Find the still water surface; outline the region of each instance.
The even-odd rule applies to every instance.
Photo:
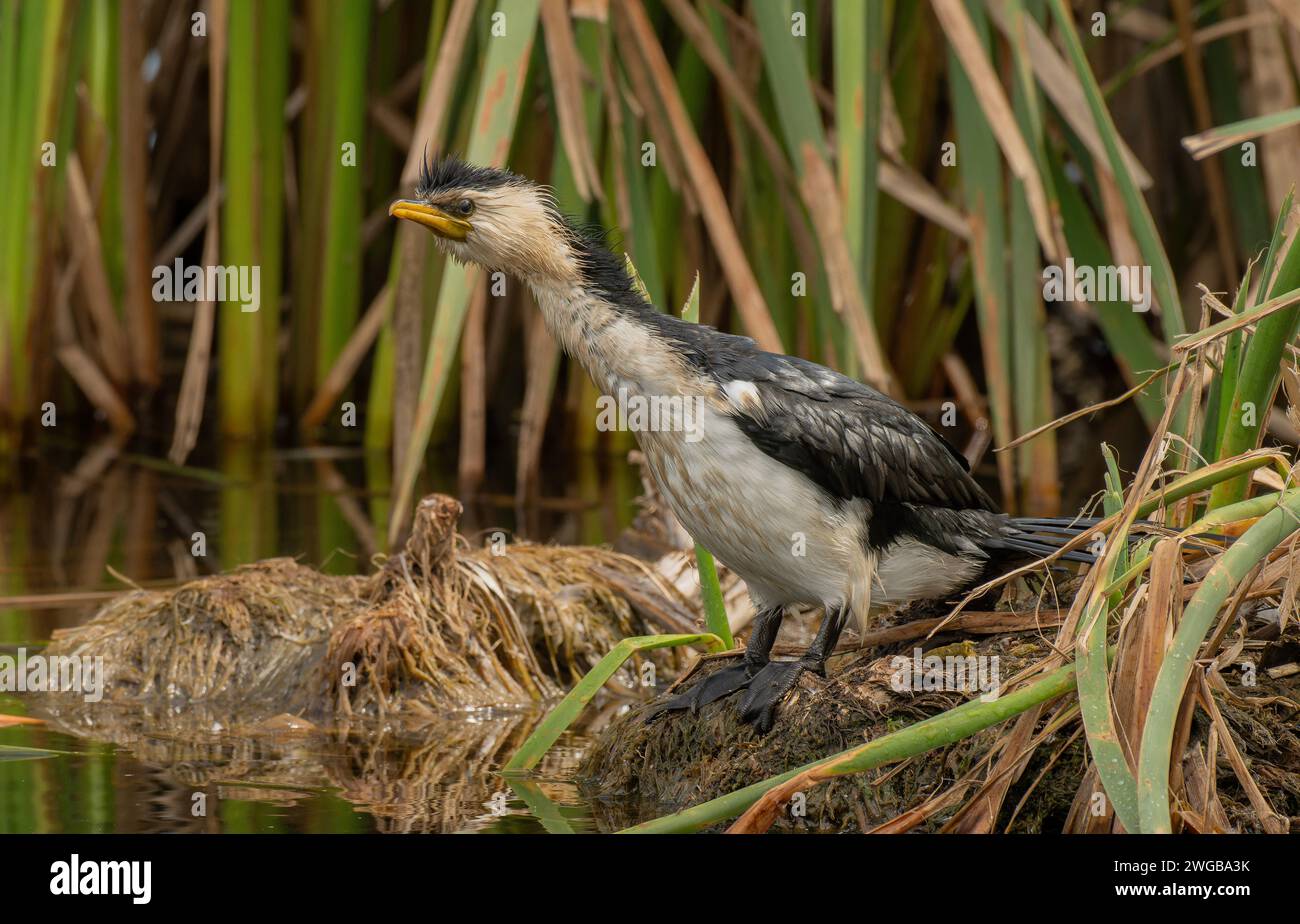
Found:
[[[533,780],[509,784],[494,773],[528,735],[541,713],[484,713],[451,717],[418,731],[385,729],[291,729],[274,734],[216,727],[202,744],[151,734],[122,747],[95,736],[73,736],[45,726],[4,725],[4,717],[31,715],[33,703],[22,694],[0,693],[0,832],[529,832],[609,829],[632,820],[584,802],[571,778],[592,730],[627,703],[613,699],[557,744]],[[280,554],[332,573],[362,573],[381,542],[390,481],[386,460],[350,450],[259,451],[233,446],[179,471],[150,457],[115,454],[102,447],[53,446],[11,465],[0,482],[0,655],[39,649],[58,628],[81,625],[126,581],[157,587]],[[608,542],[631,521],[639,488],[635,470],[617,458],[585,456],[547,470],[538,501],[522,505],[491,482],[467,506],[461,530],[471,537],[501,528],[528,539],[574,543]],[[454,459],[425,473],[421,489],[456,494]],[[40,748],[60,753],[35,760],[17,748]],[[206,544],[206,557],[191,554],[198,532]]]

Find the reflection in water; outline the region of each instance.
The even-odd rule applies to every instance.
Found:
[[[590,737],[621,704],[616,700],[565,736],[539,769],[536,790],[523,799],[496,771],[533,730],[542,712],[481,713],[401,731],[380,727],[286,730],[268,726],[221,730],[202,737],[148,734],[121,749],[51,728],[4,730],[0,741],[72,752],[47,760],[0,761],[0,831],[200,831],[223,832],[296,831],[366,831],[413,833],[544,829],[556,812],[576,831],[590,827],[589,814],[569,780]],[[10,711],[18,700],[0,697],[0,710]]]
[[[416,730],[357,726],[345,729],[223,728],[218,718],[202,739],[155,732],[117,737],[109,728],[0,726],[0,832],[115,831],[504,831],[590,828],[589,815],[568,779],[587,738],[622,704],[615,697],[554,749],[538,775],[547,782],[509,785],[494,772],[526,737],[541,714],[485,712],[456,716]],[[233,443],[183,469],[103,443],[86,450],[54,446],[9,467],[0,483],[0,655],[39,649],[57,629],[84,624],[102,603],[127,586],[161,587],[263,558],[286,555],[330,573],[361,573],[383,547],[390,477],[386,455],[349,450],[261,451]],[[471,537],[499,529],[525,538],[596,544],[612,540],[631,520],[640,486],[633,468],[609,457],[584,456],[545,471],[537,502],[521,505],[490,472],[482,493],[466,500],[461,531]],[[419,492],[455,492],[454,475],[445,467],[430,465]],[[31,701],[0,692],[0,715],[29,715]],[[64,753],[42,759],[18,759],[14,747],[44,748]]]

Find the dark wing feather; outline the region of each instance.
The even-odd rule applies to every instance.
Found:
[[[762,411],[737,408],[734,419],[761,451],[803,473],[837,498],[864,498],[878,506],[895,504],[996,512],[996,506],[969,474],[966,461],[959,451],[910,411],[868,386],[807,360],[739,348],[740,344],[717,341],[717,348],[708,351],[711,371],[721,384],[734,380],[751,382],[757,391]]]

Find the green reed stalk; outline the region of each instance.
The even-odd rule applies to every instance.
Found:
[[[1246,342],[1240,373],[1230,411],[1225,421],[1218,453],[1220,461],[1247,451],[1258,445],[1279,382],[1284,351],[1295,339],[1300,321],[1300,306],[1293,306],[1263,318]],[[1300,288],[1300,249],[1293,238],[1268,290],[1269,298],[1275,298]],[[1281,254],[1289,212],[1288,208],[1280,212],[1258,287],[1262,293],[1269,284],[1270,275]],[[1250,481],[1244,477],[1217,485],[1210,496],[1210,510],[1245,499],[1249,491]],[[1283,205],[1289,207],[1292,197],[1289,193]]]
[[[42,158],[50,153],[43,146],[57,141],[58,117],[73,22],[69,4],[61,0],[44,3],[15,3],[9,0],[0,11],[0,141],[0,248],[0,353],[0,449],[5,449],[34,410],[32,393],[31,324],[42,296],[40,270],[55,224],[50,208],[56,180],[68,153],[55,148],[56,165],[43,165]]]
[[[234,303],[221,306],[217,317],[221,360],[219,386],[221,431],[235,437],[267,437],[274,427],[278,390],[279,298],[282,262],[284,101],[287,90],[290,15],[288,0],[232,0],[229,10],[229,42],[224,166],[226,191],[221,239],[224,265],[259,267],[260,303],[258,312],[244,312]]]
[[[725,646],[720,639],[709,633],[629,637],[622,640],[590,670],[550,712],[503,768],[503,773],[519,773],[531,770],[600,690],[618,671],[629,658],[641,652],[661,648],[700,644],[715,652],[725,650]]]
[[[1236,587],[1251,573],[1252,569],[1300,527],[1300,493],[1283,496],[1282,503],[1252,526],[1219,557],[1184,610],[1171,647],[1165,655],[1155,682],[1141,742],[1137,779],[1137,799],[1142,833],[1170,833],[1171,825],[1168,781],[1175,728],[1185,689],[1201,646],[1223,607]]]
[[[333,58],[327,65],[330,95],[323,101],[332,109],[328,144],[318,153],[327,164],[325,226],[320,266],[315,270],[321,277],[315,385],[319,385],[353,331],[359,311],[362,258],[360,235],[366,128],[367,56],[371,4],[365,0],[343,0],[330,6]]]

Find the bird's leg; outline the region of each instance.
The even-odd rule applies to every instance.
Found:
[[[744,655],[741,662],[712,673],[686,691],[675,696],[658,707],[646,720],[651,721],[666,712],[687,709],[696,714],[701,707],[745,688],[756,674],[769,663],[769,656],[783,617],[783,607],[763,609],[756,615]]]
[[[826,660],[834,650],[845,624],[848,611],[847,606],[827,611],[815,639],[801,659],[794,661],[772,661],[762,668],[749,683],[747,692],[738,705],[742,721],[752,722],[761,734],[765,734],[772,728],[776,709],[785,695],[794,685],[803,671],[810,670],[824,676]]]

